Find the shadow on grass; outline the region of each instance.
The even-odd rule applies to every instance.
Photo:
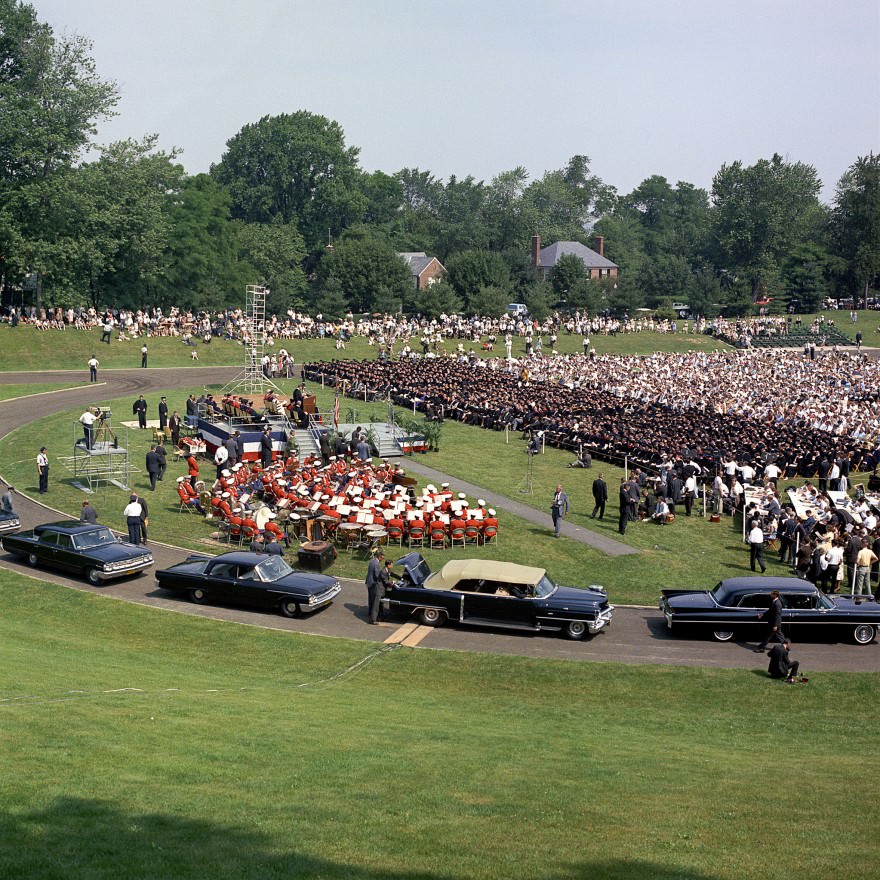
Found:
[[[116,880],[123,877],[184,878],[275,878],[279,877],[350,878],[357,880],[453,880],[460,875],[417,870],[415,864],[402,870],[337,862],[291,850],[280,851],[275,838],[243,827],[231,827],[164,813],[126,814],[111,803],[72,797],[59,799],[43,810],[20,814],[0,811],[0,876],[24,880],[54,878],[69,880]],[[545,875],[560,880],[580,878],[607,880],[713,880],[713,876],[676,866],[624,860],[561,864]],[[443,841],[437,839],[438,852],[443,848]]]

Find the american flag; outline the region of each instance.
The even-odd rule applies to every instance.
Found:
[[[333,419],[334,429],[338,430],[339,422],[339,409],[340,405],[339,398],[339,394],[337,390],[334,400],[333,413]]]

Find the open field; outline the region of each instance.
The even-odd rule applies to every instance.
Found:
[[[624,541],[642,552],[614,559],[571,539],[553,540],[551,531],[499,509],[501,528],[498,546],[478,550],[482,556],[545,566],[557,582],[578,585],[597,583],[607,587],[614,602],[655,604],[661,586],[684,587],[699,584],[713,585],[723,576],[747,572],[748,554],[740,540],[738,524],[726,517],[721,524],[680,516],[676,523],[666,528],[649,523],[631,524]],[[557,482],[562,481],[572,501],[571,522],[618,539],[616,487],[623,470],[597,462],[591,470],[566,469],[573,456],[551,448],[533,459],[532,495],[521,494],[528,461],[523,441],[512,435],[507,445],[505,435],[447,421],[444,425],[440,452],[416,456],[418,461],[525,503],[549,515],[549,501]],[[61,462],[79,433],[77,409],[35,421],[0,440],[0,473],[27,494],[36,495],[35,452],[47,444],[52,465],[47,503],[77,517],[84,494],[72,485],[73,474]],[[153,432],[132,429],[127,437],[134,467],[132,486],[145,492],[150,508],[150,538],[204,552],[218,552],[222,546],[206,540],[216,527],[198,517],[179,513],[175,479],[186,472],[184,464],[170,461],[165,480],[151,494],[143,463]],[[122,512],[129,495],[113,486],[98,491],[91,499],[103,522],[125,532]],[[384,419],[387,412],[385,403],[365,404],[347,400],[341,402],[341,418],[368,424],[371,418]],[[604,522],[590,520],[592,479],[601,469],[610,487],[610,499]],[[342,555],[332,570],[342,576],[363,577],[367,562]],[[109,400],[116,424],[130,417],[131,399]],[[424,551],[431,566],[438,566],[454,555],[453,551]],[[321,408],[332,407],[332,391],[315,388]],[[188,390],[173,393],[169,404],[182,410]],[[202,474],[209,483],[215,474],[213,465],[203,461]],[[150,415],[156,412],[159,395],[147,395]],[[292,391],[293,382],[281,385]]]
[[[377,648],[362,643],[278,633],[145,609],[0,572],[0,710],[7,747],[0,758],[0,875],[19,878],[238,877],[473,878],[758,878],[783,857],[787,874],[806,880],[865,876],[876,859],[877,800],[869,795],[870,761],[877,724],[876,676],[824,674],[806,686],[787,687],[748,672],[552,662],[399,648],[352,669]]]

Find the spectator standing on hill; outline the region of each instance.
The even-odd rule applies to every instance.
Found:
[[[148,360],[148,349],[146,344],[144,344],[141,349],[141,368],[147,368]]]

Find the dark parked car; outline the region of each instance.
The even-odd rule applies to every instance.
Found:
[[[153,558],[150,552],[120,539],[106,526],[86,524],[71,520],[44,524],[14,535],[2,535],[3,548],[8,552],[27,559],[28,564],[34,567],[42,564],[84,576],[91,584],[98,585],[107,580],[132,575],[152,566]]]
[[[19,517],[15,514],[5,513],[0,513],[0,536],[14,533],[19,531],[21,524]]]
[[[191,601],[201,604],[211,601],[279,610],[283,616],[292,617],[317,610],[329,604],[341,590],[338,579],[324,575],[295,570],[280,556],[243,552],[229,552],[216,557],[193,555],[175,566],[155,572],[159,587],[171,591],[187,594]]]
[[[438,572],[432,573],[420,553],[409,553],[395,563],[404,569],[402,577],[396,581],[383,601],[386,608],[416,616],[422,624],[439,627],[447,620],[471,625],[539,631],[563,632],[569,638],[578,640],[588,633],[592,635],[610,625],[614,611],[603,588],[594,585],[582,590],[556,585],[547,575],[544,569],[504,562],[478,559],[454,560],[446,563]]]
[[[779,590],[783,608],[782,623],[784,633],[793,638],[800,638],[811,630],[827,631],[829,627],[848,633],[858,645],[873,642],[880,620],[880,606],[870,597],[864,598],[826,595],[810,582],[797,578],[752,576],[724,579],[712,590],[662,590],[659,606],[671,631],[687,634],[710,633],[718,641],[744,640],[761,634],[761,617],[770,604],[772,590]]]

